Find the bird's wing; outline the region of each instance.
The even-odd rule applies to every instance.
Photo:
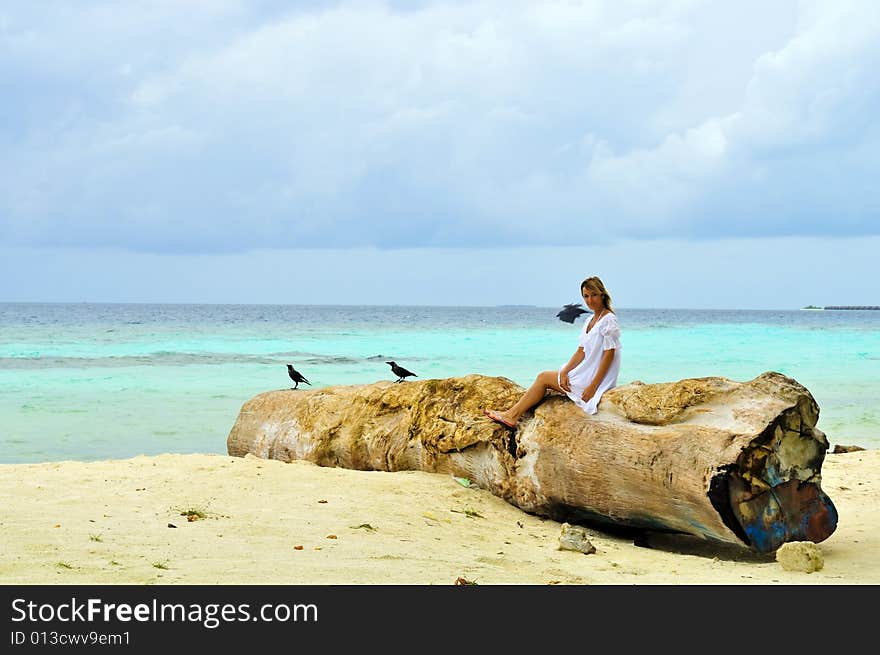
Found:
[[[576,318],[582,314],[583,314],[587,311],[577,304],[572,303],[570,304],[566,304],[561,311],[557,313],[557,317],[564,322],[573,323]]]

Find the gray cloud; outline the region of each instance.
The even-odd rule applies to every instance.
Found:
[[[191,2],[128,6],[110,2],[58,3],[51,16],[29,6],[0,14],[0,86],[13,101],[0,109],[0,240],[9,244],[44,246],[115,246],[151,252],[232,252],[261,247],[471,247],[593,244],[596,240],[781,235],[880,234],[880,198],[870,175],[878,166],[880,82],[870,63],[880,59],[880,19],[871,2],[739,4],[734,8],[696,2],[398,2],[302,3],[291,13],[281,3]]]

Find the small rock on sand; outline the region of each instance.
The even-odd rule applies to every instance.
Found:
[[[589,541],[585,528],[578,526],[573,526],[568,523],[562,523],[561,532],[559,539],[558,550],[571,550],[581,552],[585,554],[591,554],[595,552],[597,548]]]
[[[785,570],[792,571],[799,571],[809,573],[821,570],[824,565],[824,558],[822,552],[815,543],[807,541],[796,541],[783,544],[776,552],[776,558]]]
[[[834,446],[832,454],[837,454],[855,452],[866,450],[863,447],[855,445],[842,445],[838,444]]]

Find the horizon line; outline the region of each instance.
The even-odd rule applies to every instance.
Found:
[[[557,305],[541,305],[525,303],[501,303],[492,305],[472,304],[455,305],[443,304],[383,303],[300,303],[266,302],[246,303],[234,302],[142,301],[104,301],[82,300],[78,301],[10,300],[0,300],[0,305],[130,305],[143,306],[160,305],[185,306],[189,305],[202,306],[284,307],[407,307],[430,308],[480,308],[493,309],[506,308],[513,309],[520,308],[555,309]],[[699,311],[792,311],[815,310],[837,311],[844,308],[848,311],[880,307],[876,305],[861,304],[859,305],[830,305],[824,306],[810,305],[799,307],[756,308],[742,307],[681,307],[615,306],[614,310],[642,310]]]

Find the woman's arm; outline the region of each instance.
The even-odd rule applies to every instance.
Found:
[[[560,370],[559,379],[561,388],[567,392],[571,390],[568,374],[572,370],[583,361],[585,354],[582,348],[578,347],[566,365]]]
[[[610,367],[614,357],[615,349],[604,350],[603,352],[597,372],[590,384],[585,389],[581,397],[585,402],[590,400],[595,394],[601,382],[604,378]]]

